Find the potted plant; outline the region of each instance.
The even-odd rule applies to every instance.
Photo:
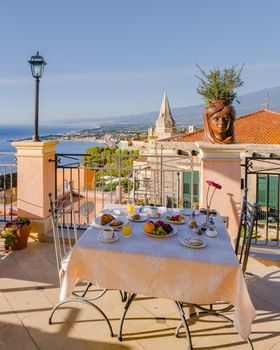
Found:
[[[196,77],[201,81],[196,91],[205,98],[206,108],[204,114],[204,120],[205,140],[209,141],[213,143],[228,144],[235,142],[234,131],[234,124],[236,113],[232,104],[236,96],[234,89],[243,85],[243,81],[240,78],[243,66],[239,69],[235,65],[230,68],[225,68],[222,72],[219,68],[215,68],[208,73],[203,70],[197,65],[202,74],[203,78],[196,75]]]
[[[28,240],[29,235],[31,230],[31,223],[29,218],[25,217],[19,217],[15,219],[15,220],[7,222],[4,227],[4,229],[1,233],[1,235],[4,239],[4,246],[6,251],[13,250],[18,250],[26,248]]]

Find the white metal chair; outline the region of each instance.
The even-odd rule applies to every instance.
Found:
[[[69,191],[56,200],[52,200],[52,193],[49,194],[50,202],[50,206],[52,222],[54,243],[57,267],[59,277],[60,285],[61,286],[68,263],[71,255],[72,249],[77,241],[78,237],[75,221],[74,201],[73,198],[72,183],[70,180],[69,185]],[[84,291],[81,295],[73,293],[71,297],[65,299],[57,304],[52,310],[49,320],[49,324],[52,324],[52,319],[54,314],[59,307],[67,303],[81,302],[91,306],[101,314],[107,323],[110,331],[111,336],[113,336],[112,328],[109,320],[106,315],[98,306],[93,303],[93,301],[103,296],[107,289],[97,289],[92,297],[85,297],[92,284],[88,282]]]

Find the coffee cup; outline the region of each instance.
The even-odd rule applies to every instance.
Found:
[[[152,217],[156,217],[158,213],[158,208],[156,207],[150,207],[149,210],[149,215]]]
[[[112,228],[105,228],[101,231],[102,237],[105,240],[109,240],[113,238],[114,236],[114,232]]]

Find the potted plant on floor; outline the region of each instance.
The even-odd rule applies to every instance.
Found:
[[[31,232],[31,223],[29,218],[25,217],[19,217],[15,219],[15,220],[7,222],[4,227],[4,229],[1,233],[1,235],[4,239],[4,246],[6,251],[13,250],[18,250],[26,248],[30,232]]]
[[[204,114],[204,122],[205,140],[212,143],[225,144],[235,143],[234,124],[236,113],[232,104],[236,96],[234,89],[243,85],[243,82],[240,77],[243,66],[238,70],[236,65],[230,68],[226,68],[222,71],[218,68],[213,68],[208,74],[197,65],[202,74],[203,77],[195,76],[201,81],[196,91],[205,98],[206,108]]]

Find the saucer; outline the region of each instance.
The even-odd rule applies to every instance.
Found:
[[[139,214],[140,216],[141,217],[137,220],[133,219],[132,217],[128,217],[129,220],[135,222],[143,222],[148,220],[148,216],[144,214]]]
[[[104,243],[111,243],[117,241],[119,237],[118,236],[117,232],[114,232],[114,237],[109,239],[105,239],[102,235],[100,231],[99,235],[98,239],[100,239],[98,240]]]
[[[180,243],[185,246],[189,248],[197,249],[204,248],[207,244],[207,242],[206,242],[201,239],[200,239],[203,243],[200,245],[195,245],[188,243],[188,240],[186,239],[182,240],[180,240]]]

